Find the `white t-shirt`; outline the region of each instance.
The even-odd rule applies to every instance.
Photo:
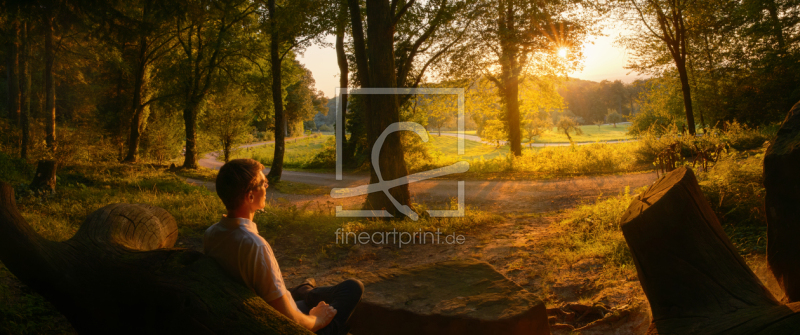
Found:
[[[205,231],[203,243],[205,254],[215,259],[227,273],[235,278],[241,278],[246,285],[264,300],[268,302],[280,298],[284,294],[288,294],[276,259],[270,246],[258,233],[257,227],[251,220],[244,218],[226,218],[211,226]]]

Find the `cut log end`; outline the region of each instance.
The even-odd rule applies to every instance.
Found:
[[[783,307],[764,286],[746,264],[725,234],[709,204],[703,196],[693,172],[687,168],[679,168],[664,176],[632,202],[621,222],[622,231],[631,250],[641,284],[650,303],[654,322],[651,328],[652,333],[708,334],[724,333],[726,329],[736,329],[744,335],[777,322],[786,315],[779,307]],[[742,318],[754,318],[743,323]]]

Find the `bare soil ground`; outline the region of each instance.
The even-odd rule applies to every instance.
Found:
[[[320,285],[328,285],[376,269],[399,267],[457,259],[471,258],[486,261],[507,277],[545,301],[550,312],[553,334],[644,334],[649,324],[649,309],[636,275],[616,283],[610,283],[601,276],[602,263],[598,260],[583,260],[567,268],[559,269],[546,268],[542,254],[540,241],[555,233],[551,229],[552,223],[563,219],[564,212],[580,204],[621,193],[627,185],[632,189],[651,184],[656,178],[654,173],[634,174],[584,177],[542,180],[492,181],[466,181],[465,189],[466,203],[468,207],[501,214],[502,219],[481,231],[468,233],[464,244],[419,244],[400,247],[391,244],[337,245],[332,252],[305,248],[302,242],[289,237],[270,241],[280,264],[287,286],[292,287],[311,277]],[[310,195],[284,194],[271,189],[266,198],[275,206],[309,206],[313,209],[332,212],[332,206],[342,205],[346,208],[358,208],[365,198],[332,199],[329,195]],[[428,180],[409,185],[415,202],[429,204],[429,208],[436,208],[436,204],[446,204],[457,194],[457,180]],[[366,184],[368,179],[352,178],[336,183],[338,187]],[[303,182],[332,180],[318,174],[304,173]],[[185,243],[201,250],[203,241],[184,240]],[[211,183],[194,180],[189,181],[211,187]],[[284,181],[293,180],[290,174],[284,174]]]

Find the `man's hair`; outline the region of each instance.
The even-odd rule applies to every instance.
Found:
[[[235,159],[228,162],[221,167],[215,181],[216,191],[218,195],[228,210],[233,210],[239,207],[244,202],[245,196],[249,191],[254,190],[258,187],[257,179],[259,172],[265,168],[261,163],[252,159]]]

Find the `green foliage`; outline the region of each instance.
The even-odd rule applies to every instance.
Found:
[[[753,129],[734,120],[733,122],[726,122],[723,127],[722,135],[728,145],[732,148],[738,150],[747,150],[762,147],[767,140],[775,137],[780,124],[778,123],[772,126],[768,126],[761,129]]]
[[[560,118],[556,125],[559,131],[562,131],[567,137],[571,144],[573,140],[569,133],[572,132],[576,135],[582,135],[583,131],[575,119],[567,116],[565,116]]]
[[[501,141],[504,141],[508,139],[508,131],[506,125],[502,121],[498,120],[491,119],[485,121],[483,132],[482,139],[489,142],[494,142],[498,148],[501,144]]]
[[[523,123],[523,128],[525,136],[528,140],[531,145],[536,137],[543,135],[552,125],[547,121],[542,119],[535,117],[531,119],[526,119]]]
[[[720,221],[726,233],[741,254],[747,254],[753,252],[762,253],[766,252],[766,218],[763,205],[765,192],[763,185],[763,158],[766,147],[747,151],[734,151],[729,154],[723,154],[718,161],[708,172],[697,171],[697,177],[704,194]]]
[[[615,128],[617,123],[624,122],[625,118],[615,110],[611,109],[606,116],[606,122],[614,124]]]

